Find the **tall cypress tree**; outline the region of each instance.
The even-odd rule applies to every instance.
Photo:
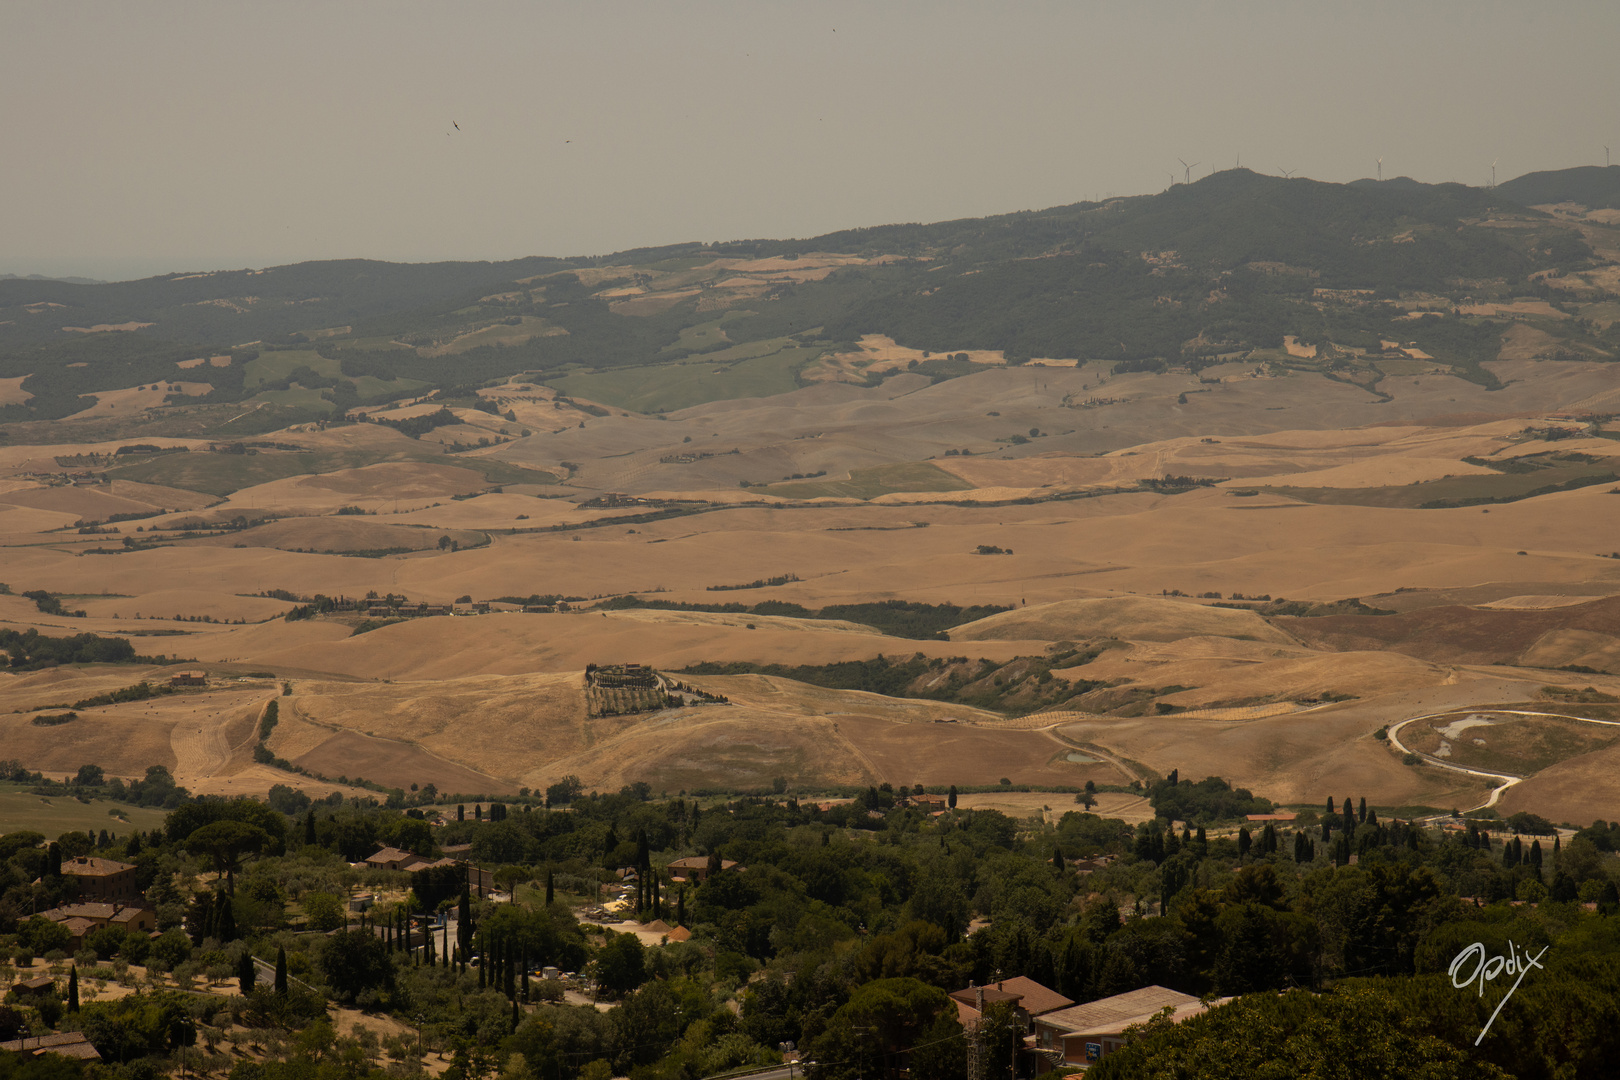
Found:
[[[471,944],[473,930],[470,907],[470,893],[468,885],[464,879],[457,909],[458,931],[458,943],[464,956],[468,952]]]
[[[545,901],[548,908],[554,903],[554,872],[552,868],[548,867],[546,874],[545,885]]]
[[[240,993],[244,998],[253,992],[256,981],[256,971],[251,952],[244,950],[238,966],[237,974]]]
[[[305,818],[304,841],[305,845],[312,846],[317,843],[317,839],[315,817],[315,812],[312,807]]]
[[[285,996],[288,991],[287,959],[284,947],[278,947],[274,981],[274,991],[277,995]]]
[[[234,905],[231,898],[221,893],[216,896],[215,903],[215,909],[217,916],[215,927],[215,936],[222,942],[227,943],[235,940],[238,936],[234,915]]]
[[[67,1007],[68,1011],[74,1013],[78,1012],[80,1007],[78,982],[76,964],[70,968],[70,976]]]
[[[1364,823],[1368,820],[1368,811],[1365,797],[1361,797],[1359,804],[1358,815],[1359,822]]]

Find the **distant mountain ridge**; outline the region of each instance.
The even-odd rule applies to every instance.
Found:
[[[1620,209],[1620,164],[1605,167],[1584,166],[1560,170],[1533,172],[1498,185],[1496,192],[1525,206],[1575,203],[1593,209]]]
[[[1529,208],[1527,201],[1620,194],[1620,168],[1530,174],[1492,189],[1398,179],[1335,184],[1228,170],[1158,193],[983,218],[845,230],[813,238],[670,245],[603,256],[414,264],[340,260],[99,284],[0,278],[0,379],[20,378],[29,400],[0,406],[0,422],[67,416],[84,408],[82,394],[179,378],[208,383],[203,402],[243,402],[313,417],[433,386],[458,392],[519,373],[546,383],[580,372],[668,367],[692,356],[714,357],[718,375],[776,356],[788,377],[801,380],[818,357],[859,356],[858,340],[880,334],[927,354],[920,373],[947,379],[979,369],[953,357],[963,350],[999,352],[1012,364],[1038,357],[1107,361],[1146,371],[1239,359],[1301,367],[1374,389],[1386,370],[1372,360],[1395,343],[1464,378],[1490,386],[1506,320],[1528,319],[1530,310],[1497,311],[1525,299],[1552,306],[1536,328],[1560,342],[1547,355],[1604,359],[1620,354],[1616,323],[1580,317],[1581,303],[1604,300],[1606,285],[1580,275],[1610,261],[1592,248],[1611,226],[1570,221]],[[231,364],[197,366],[195,357],[226,353]],[[845,363],[839,379],[862,379],[862,367]]]
[[[0,281],[20,280],[25,281],[51,281],[71,284],[92,285],[106,284],[106,280],[83,277],[69,276],[65,277],[35,274],[21,275],[2,273],[0,277]]]

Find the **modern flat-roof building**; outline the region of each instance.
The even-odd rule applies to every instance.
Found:
[[[1179,1023],[1209,1009],[1199,998],[1156,985],[1042,1015],[1035,1019],[1034,1047],[1047,1061],[1068,1066],[1087,1066],[1125,1045],[1125,1028],[1145,1023],[1168,1008],[1171,1022]],[[1223,997],[1213,1004],[1220,1004],[1232,999]]]

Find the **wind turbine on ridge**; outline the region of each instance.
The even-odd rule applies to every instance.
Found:
[[[1491,186],[1493,190],[1496,185],[1496,168],[1498,161],[1493,160],[1491,167],[1491,173],[1492,177]]]
[[[1297,169],[1291,170],[1283,169],[1282,167],[1278,167],[1279,172],[1286,179],[1291,179],[1294,172],[1298,171]]]
[[[1190,169],[1201,163],[1195,162],[1190,165],[1183,160],[1178,158],[1178,160],[1184,167],[1184,183],[1190,184]]]
[[[1382,164],[1382,156],[1377,159],[1377,173],[1378,181],[1381,182]]]

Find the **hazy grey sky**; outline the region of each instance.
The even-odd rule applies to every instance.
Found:
[[[1620,156],[1620,3],[1008,3],[856,3],[228,2],[4,0],[0,15],[0,271],[119,277],[352,256],[408,261],[597,253],[674,241],[811,235],[850,226],[971,216],[1161,189],[1184,157],[1199,174],[1234,163],[1337,181],[1372,175],[1381,155],[1385,175],[1481,183],[1539,169],[1602,163],[1605,142]]]

